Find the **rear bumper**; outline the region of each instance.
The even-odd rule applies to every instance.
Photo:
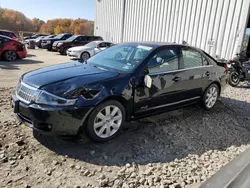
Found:
[[[77,135],[81,126],[83,125],[87,117],[92,110],[92,108],[85,108],[77,109],[73,107],[67,108],[47,107],[42,107],[36,104],[27,105],[20,101],[16,97],[13,93],[11,99],[11,104],[17,119],[29,127],[41,133],[46,135],[61,136],[68,136]]]

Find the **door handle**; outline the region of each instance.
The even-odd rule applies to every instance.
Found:
[[[205,74],[206,76],[210,76],[210,72],[207,71]]]
[[[181,79],[181,77],[174,77],[172,80],[176,82],[180,81]]]

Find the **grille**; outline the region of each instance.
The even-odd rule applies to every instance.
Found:
[[[31,101],[35,100],[36,94],[37,96],[37,91],[36,89],[29,86],[23,83],[22,83],[17,87],[16,92],[16,94],[19,99],[24,102],[29,104]]]

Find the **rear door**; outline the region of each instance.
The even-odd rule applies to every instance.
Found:
[[[209,62],[200,52],[193,48],[189,47],[182,47],[183,64],[181,64],[181,71],[182,79],[180,83],[180,85],[183,89],[183,94],[189,98],[200,97],[202,96],[204,87],[208,85],[211,81],[210,77],[212,73],[213,67],[213,65],[209,64]]]

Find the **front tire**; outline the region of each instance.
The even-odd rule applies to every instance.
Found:
[[[67,51],[69,48],[70,47],[65,47],[67,48],[64,48],[62,52],[59,53],[62,55],[67,55]]]
[[[9,51],[5,51],[3,55],[5,60],[11,62],[11,61],[15,61],[17,58],[18,57],[16,52],[15,51],[7,50]]]
[[[52,46],[50,46],[46,49],[49,51],[52,51]]]
[[[229,84],[230,85],[233,87],[236,87],[240,82],[240,78],[238,73],[236,71],[232,71],[231,73],[230,71],[229,78],[229,82],[228,80]]]
[[[218,99],[219,95],[219,87],[215,84],[211,84],[206,90],[203,96],[202,103],[203,101],[203,105],[206,110],[211,110],[215,105]]]
[[[80,61],[81,60],[82,61],[86,61],[90,58],[90,54],[87,52],[83,52],[81,55]]]
[[[87,122],[86,131],[87,135],[94,141],[100,142],[107,141],[113,138],[119,134],[122,128],[123,124],[125,120],[125,110],[122,104],[117,101],[113,100],[111,100],[103,103],[97,106],[90,115]]]

